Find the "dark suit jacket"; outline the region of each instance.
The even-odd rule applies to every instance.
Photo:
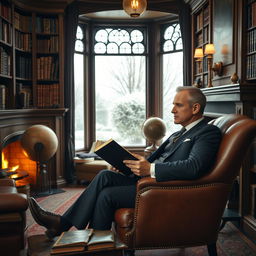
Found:
[[[155,175],[157,181],[164,181],[182,179],[196,179],[208,172],[214,163],[221,139],[221,132],[218,127],[209,124],[204,120],[200,122],[180,137],[170,150],[168,155],[165,159],[163,163],[155,163]],[[154,162],[163,152],[165,147],[168,143],[167,139],[148,159],[149,162]],[[178,133],[174,133],[170,138],[176,135]]]

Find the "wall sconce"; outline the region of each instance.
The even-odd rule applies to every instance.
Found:
[[[208,66],[208,87],[212,87],[212,70],[213,54],[215,53],[215,49],[213,44],[206,44],[204,52],[207,56]]]
[[[130,16],[134,18],[136,18],[140,16],[146,9],[147,5],[147,1],[145,0],[123,0],[123,8],[126,13]]]
[[[213,64],[212,70],[214,71],[215,75],[221,76],[223,72],[223,62],[217,62]]]
[[[198,73],[202,73],[203,71],[202,64],[203,56],[204,58],[203,49],[201,48],[196,48],[194,54],[194,58],[195,58],[197,63],[196,64],[196,68]],[[194,84],[195,87],[200,88],[202,87],[202,77],[200,76],[199,78],[198,76]]]
[[[212,64],[213,60],[213,55],[215,52],[214,44],[206,44],[204,53],[207,55],[208,65],[208,87],[212,87],[212,71],[214,71],[215,75],[217,75],[221,76],[223,71],[223,64],[222,62],[218,62],[214,63],[214,65]]]

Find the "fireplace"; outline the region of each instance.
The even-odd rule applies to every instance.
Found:
[[[32,190],[35,188],[37,179],[36,174],[36,162],[29,159],[25,154],[20,143],[20,138],[24,131],[33,125],[38,125],[38,124],[47,126],[53,130],[57,136],[60,143],[59,144],[56,154],[51,158],[47,164],[47,169],[49,173],[51,182],[50,185],[51,188],[57,188],[65,185],[64,174],[64,116],[67,109],[17,109],[13,110],[0,110],[0,152],[2,157],[0,159],[0,168],[9,168],[14,167],[18,170],[27,172],[29,176],[17,180],[16,183],[19,186],[23,186],[29,184]]]
[[[33,188],[35,186],[37,177],[36,176],[36,162],[29,159],[26,153],[21,146],[20,142],[20,138],[23,132],[23,131],[17,133],[11,134],[5,138],[2,143],[1,162],[1,169],[7,169],[8,174],[15,173],[9,177],[16,179],[16,186],[21,187],[29,185]]]

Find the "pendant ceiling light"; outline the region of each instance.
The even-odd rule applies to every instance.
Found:
[[[145,0],[123,0],[123,8],[126,13],[130,16],[134,18],[139,17],[146,9],[147,5],[147,1]]]

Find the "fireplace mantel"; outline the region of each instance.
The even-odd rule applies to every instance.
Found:
[[[64,116],[68,109],[62,108],[57,108],[55,109],[18,109],[0,110],[0,140],[1,150],[6,139],[16,134],[20,133],[24,131],[31,126],[38,124],[45,125],[52,129],[56,134],[58,138],[59,142],[58,150],[52,159],[48,162],[48,170],[51,175],[51,187],[55,188],[65,183],[64,176]]]
[[[225,85],[201,89],[205,95],[207,99],[207,103],[205,111],[206,115],[213,116],[218,116],[224,114],[230,114],[234,113],[247,115],[251,117],[253,116],[253,108],[255,108],[255,100],[256,90],[255,86],[235,84],[228,84],[230,85]]]

